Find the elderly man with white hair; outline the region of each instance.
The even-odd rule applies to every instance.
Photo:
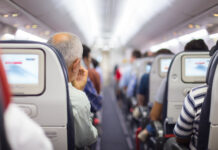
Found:
[[[82,148],[86,146],[88,146],[92,144],[96,141],[97,137],[97,132],[96,128],[92,125],[92,115],[90,111],[90,103],[86,95],[82,90],[83,90],[85,86],[87,81],[87,77],[88,73],[87,70],[81,67],[80,63],[82,55],[83,49],[80,39],[75,35],[70,33],[56,33],[49,39],[48,43],[52,45],[60,51],[63,56],[68,69],[68,78],[69,76],[68,82],[70,97],[70,98],[72,105],[72,109],[74,117],[75,136],[75,140],[76,148]]]

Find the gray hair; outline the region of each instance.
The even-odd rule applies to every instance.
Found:
[[[77,58],[79,58],[81,59],[83,51],[82,43],[81,42],[79,38],[75,35],[71,33],[63,32],[62,32],[54,34],[52,37],[51,36],[47,43],[52,45],[53,46],[63,55],[65,62],[68,68]],[[58,41],[59,40],[55,40],[54,36],[62,35],[60,34],[66,35],[66,38],[63,39]]]

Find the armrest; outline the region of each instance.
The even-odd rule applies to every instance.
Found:
[[[176,138],[174,136],[173,138],[169,138],[164,145],[164,150],[170,150],[168,149],[175,150],[189,150],[189,148],[183,145],[181,145],[176,142]]]
[[[163,126],[161,122],[159,121],[153,121],[152,124],[153,128],[154,127],[157,139],[158,138],[163,138],[164,134]]]

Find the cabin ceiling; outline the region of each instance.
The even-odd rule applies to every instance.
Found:
[[[0,21],[33,33],[44,38],[48,38],[53,32],[67,31],[72,32],[78,35],[84,43],[86,43],[90,46],[100,41],[112,41],[119,44],[123,44],[124,46],[142,49],[147,47],[158,40],[161,41],[166,35],[173,34],[173,32],[188,30],[187,25],[191,23],[195,24],[196,22],[201,24],[201,27],[205,27],[208,23],[218,24],[218,19],[212,17],[212,13],[218,13],[216,8],[218,4],[218,0],[169,0],[165,7],[158,10],[154,10],[155,13],[151,14],[152,10],[159,4],[160,0],[154,0],[155,5],[147,11],[146,10],[143,17],[150,14],[150,16],[145,22],[139,21],[141,25],[134,29],[131,34],[126,32],[134,28],[128,28],[131,24],[137,16],[133,16],[136,14],[143,13],[143,11],[137,10],[143,2],[149,1],[145,0],[94,0],[91,2],[88,0],[0,0]],[[125,6],[128,1],[132,5],[134,4],[133,8],[134,13],[129,14],[128,22],[124,22],[124,26],[127,30],[119,34],[114,33],[118,24],[122,18],[121,14],[125,11]],[[17,13],[20,15],[16,17],[11,17],[3,18],[4,14],[11,14],[13,13]],[[200,14],[206,17],[204,20],[197,18]],[[39,25],[37,29],[32,29],[31,26],[35,24]],[[26,27],[30,25],[29,29]],[[190,22],[194,20],[195,22]]]

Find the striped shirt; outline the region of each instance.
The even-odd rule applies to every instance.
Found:
[[[174,134],[179,138],[187,138],[191,137],[191,140],[189,146],[191,150],[196,150],[198,137],[198,133],[200,117],[201,110],[204,99],[206,95],[208,86],[204,84],[196,88],[193,88],[186,97],[184,101],[183,107],[174,129]]]

